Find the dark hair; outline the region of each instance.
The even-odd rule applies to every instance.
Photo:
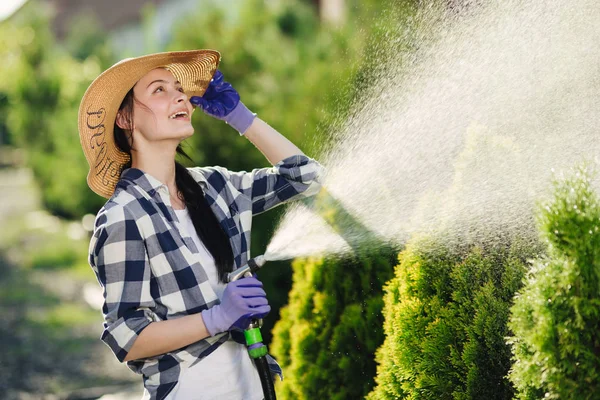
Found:
[[[213,257],[217,268],[219,279],[222,283],[227,283],[227,274],[233,270],[233,254],[229,239],[209,205],[200,186],[183,165],[175,161],[176,172],[175,181],[177,187],[183,198],[198,236]],[[120,150],[130,155],[133,143],[132,129],[122,129],[115,121],[114,132],[114,138],[117,145]],[[135,102],[143,107],[147,107],[136,100],[132,88],[125,97],[119,109],[130,127],[133,123],[133,106]],[[179,155],[191,161],[191,159],[179,145],[176,150]],[[122,169],[131,168],[131,159]]]

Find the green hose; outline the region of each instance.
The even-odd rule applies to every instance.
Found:
[[[273,379],[271,375],[270,369],[266,358],[267,354],[267,348],[263,341],[259,321],[253,320],[250,326],[250,328],[245,330],[244,333],[250,357],[254,360],[260,378],[265,400],[275,400],[276,398]]]

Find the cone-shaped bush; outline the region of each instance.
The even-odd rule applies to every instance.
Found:
[[[526,267],[525,258],[533,252],[528,247],[514,242],[505,246],[472,246],[467,249],[450,248],[442,244],[446,241],[439,238],[415,238],[400,255],[400,264],[396,267],[395,276],[386,287],[384,301],[385,341],[377,354],[378,367],[377,386],[367,397],[372,400],[393,399],[511,399],[515,391],[506,377],[510,367],[510,347],[504,342],[508,332],[507,325],[512,296],[520,286]]]
[[[518,390],[518,399],[597,399],[600,391],[600,206],[597,196],[592,189],[589,175],[585,168],[580,168],[572,178],[556,182],[554,196],[543,208],[539,217],[541,231],[549,246],[549,252],[547,257],[536,260],[523,288],[517,297],[512,311],[510,325],[515,334],[511,339],[514,362],[510,377]]]
[[[393,258],[371,254],[359,259],[296,259],[293,264],[293,287],[290,293],[289,303],[281,312],[281,318],[274,328],[271,350],[283,367],[285,380],[277,385],[278,398],[299,400],[308,399],[344,400],[362,398],[371,390],[376,369],[374,354],[383,341],[382,286],[392,275]]]

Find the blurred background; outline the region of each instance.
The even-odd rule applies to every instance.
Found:
[[[2,399],[120,399],[141,397],[141,379],[119,363],[100,341],[102,295],[86,257],[94,216],[105,200],[92,192],[86,185],[88,166],[80,147],[77,126],[77,107],[86,88],[99,73],[122,58],[163,51],[209,48],[222,52],[221,69],[251,109],[316,159],[332,142],[332,132],[339,127],[361,90],[369,86],[369,77],[377,63],[375,54],[389,23],[419,1],[351,0],[77,0],[2,0],[0,7],[0,223],[0,390]],[[184,146],[196,165],[221,165],[233,170],[245,170],[268,165],[261,153],[224,123],[196,113],[193,121],[197,132]],[[286,303],[292,275],[289,263],[279,261],[261,273],[274,309],[262,330],[268,344],[280,307]],[[255,218],[252,255],[263,254],[281,213],[280,209]]]
[[[270,264],[260,272],[273,310],[261,331],[287,377],[276,385],[279,400],[416,399],[597,399],[600,388],[600,267],[600,201],[584,167],[570,182],[553,186],[553,202],[533,207],[556,165],[568,165],[589,154],[597,171],[598,89],[598,0],[232,0],[0,0],[0,399],[80,399],[125,400],[141,398],[141,379],[117,361],[100,339],[102,293],[86,258],[95,214],[105,201],[86,187],[88,167],[79,143],[77,116],[80,99],[93,78],[120,59],[161,51],[207,48],[221,51],[223,74],[240,93],[245,104],[310,155],[346,172],[326,185],[336,197],[334,182],[348,190],[338,199],[318,195],[314,209],[341,237],[361,221],[356,210],[382,217],[370,222],[399,228],[413,211],[436,225],[422,236],[417,230],[399,249],[369,242],[367,252],[335,257],[325,254]],[[195,112],[195,135],[183,144],[196,166],[220,165],[232,170],[248,170],[269,164],[251,144],[222,122]],[[263,255],[286,208],[281,207],[253,219],[252,256]],[[463,223],[439,223],[452,207],[465,211]],[[360,207],[343,209],[348,199],[364,201]],[[300,240],[315,238],[292,225]],[[353,157],[331,158],[331,148]]]

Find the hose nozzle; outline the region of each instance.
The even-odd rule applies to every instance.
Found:
[[[249,260],[247,264],[233,271],[228,274],[228,281],[232,282],[242,278],[252,276],[252,274],[262,267],[266,262],[264,255],[261,255]]]

